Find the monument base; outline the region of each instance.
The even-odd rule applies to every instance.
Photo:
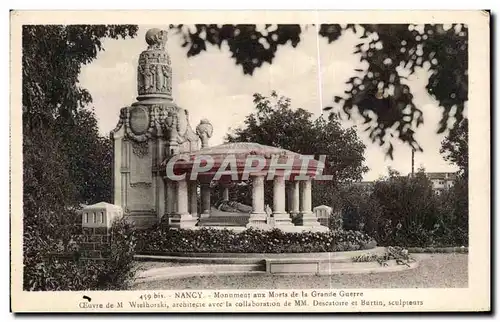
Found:
[[[267,214],[263,212],[261,213],[251,213],[250,215],[248,225],[247,223],[246,228],[253,228],[258,229],[267,230],[271,228],[267,223]]]
[[[274,227],[280,229],[283,227],[287,227],[294,226],[292,223],[290,216],[288,213],[273,213],[273,219]]]
[[[198,218],[193,217],[191,214],[172,214],[169,219],[169,225],[171,228],[184,229],[188,229],[196,227],[197,221],[198,223]]]

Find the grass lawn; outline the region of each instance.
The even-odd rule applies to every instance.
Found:
[[[367,274],[341,274],[329,276],[279,276],[275,275],[237,276],[214,276],[194,277],[151,282],[138,285],[134,289],[139,290],[153,289],[158,290],[181,289],[260,289],[321,288],[459,288],[468,286],[468,254],[417,254],[413,256],[419,260],[419,267],[407,271]],[[150,263],[151,267],[159,267],[160,263]],[[164,262],[165,267],[170,264]]]

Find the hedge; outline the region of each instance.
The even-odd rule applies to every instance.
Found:
[[[61,245],[61,240],[54,239],[47,235],[42,235],[33,230],[25,231],[24,242],[24,251],[28,256],[24,259],[23,282],[23,289],[29,291],[66,291],[89,290],[122,290],[127,288],[133,280],[135,274],[134,267],[134,259],[136,243],[135,232],[130,224],[123,219],[115,222],[111,229],[110,256],[104,260],[95,260],[81,259],[80,249],[78,244],[79,238],[75,235],[68,245]]]
[[[358,231],[303,232],[299,233],[288,233],[277,229],[266,231],[251,228],[239,233],[226,229],[221,230],[217,229],[203,228],[196,230],[175,230],[157,226],[153,228],[137,232],[138,237],[137,252],[187,253],[196,252],[229,253],[298,253],[351,251],[374,248],[377,244],[374,239],[367,235]]]

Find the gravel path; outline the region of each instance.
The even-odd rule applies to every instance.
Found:
[[[432,288],[456,288],[468,286],[468,254],[414,254],[419,261],[419,267],[407,271],[367,274],[344,274],[328,276],[273,276],[269,275],[249,276],[219,276],[197,277],[150,282],[138,285],[136,289],[166,290],[171,289],[254,289],[263,288],[267,289],[312,288]],[[165,267],[169,263],[163,263]]]

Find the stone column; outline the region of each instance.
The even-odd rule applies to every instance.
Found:
[[[302,214],[305,213],[312,213],[312,197],[311,184],[311,180],[309,179],[301,182],[300,199],[300,211]]]
[[[300,210],[301,217],[300,224],[302,226],[308,226],[310,230],[325,230],[329,230],[325,227],[320,225],[315,215],[312,211],[312,188],[311,179],[307,179],[309,180],[302,181],[302,187],[300,195],[300,201],[301,205]]]
[[[210,216],[211,202],[210,198],[211,196],[211,192],[210,183],[202,183],[200,184],[201,188],[201,200],[202,206],[200,218],[207,218]]]
[[[190,181],[189,184],[189,211],[193,218],[197,218],[198,216],[198,208],[197,187],[197,181]]]
[[[171,216],[170,223],[171,227],[175,228],[186,229],[193,228],[196,224],[196,220],[189,214],[188,207],[189,200],[188,195],[188,185],[186,179],[177,181],[177,211]]]
[[[264,183],[265,175],[260,175],[258,176],[253,176],[252,181],[252,213],[250,214],[249,223],[247,224],[247,228],[253,227],[254,228],[268,228],[266,221],[267,217],[264,208]]]
[[[289,206],[288,210],[293,223],[295,224],[298,221],[296,221],[300,215],[300,211],[299,207],[300,203],[300,181],[291,181],[289,187]]]
[[[293,186],[293,182],[288,182],[286,185],[286,211],[290,213],[291,213],[292,209],[292,204]]]
[[[123,142],[121,137],[113,138],[114,157],[113,166],[113,204],[124,207],[122,196],[123,191],[121,190],[125,187],[122,186],[122,169],[123,163],[122,146]],[[114,133],[113,136],[117,136]]]
[[[275,226],[279,229],[279,226],[287,226],[291,225],[291,219],[289,215],[285,210],[285,181],[283,176],[275,176],[273,184],[273,214]]]
[[[165,210],[166,214],[170,215],[176,212],[176,187],[175,183],[171,180],[167,179],[165,179],[166,193],[166,205]]]
[[[300,212],[300,207],[299,209],[300,201],[300,181],[292,181],[290,186],[291,188],[291,206],[290,213],[295,216],[299,214]]]
[[[177,214],[184,215],[189,213],[188,208],[188,188],[187,181],[185,180],[181,180],[177,182],[178,191],[177,189]]]

